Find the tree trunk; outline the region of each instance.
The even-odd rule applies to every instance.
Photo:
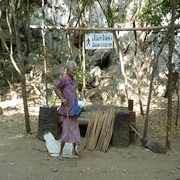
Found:
[[[13,0],[11,0],[11,4],[12,12],[14,23],[15,33],[17,49],[19,62],[20,64],[20,70],[21,84],[22,94],[24,109],[25,119],[25,123],[26,131],[27,133],[31,133],[30,123],[29,119],[29,115],[27,102],[26,83],[24,67],[24,57],[22,56],[22,52],[20,40],[20,36],[18,26],[18,14],[20,7],[20,2],[19,0],[16,4]],[[16,7],[14,6],[17,5]]]
[[[12,9],[11,7],[8,11],[8,0],[6,0],[6,19],[9,30],[10,36],[10,51],[3,37],[1,39],[3,43],[3,45],[8,53],[9,53],[11,61],[17,72],[20,74],[20,70],[15,61],[13,57],[13,53],[12,40],[13,39],[12,35],[12,33],[13,35],[11,26],[12,16]]]
[[[46,49],[45,40],[44,25],[45,14],[44,13],[44,0],[42,0],[42,27],[43,27],[41,31],[42,33],[43,47],[43,51],[44,57],[43,55],[44,63],[44,72],[45,86],[45,96],[46,106],[48,106],[48,98],[47,83],[47,69],[46,54]]]
[[[28,35],[27,33],[28,39],[28,44],[27,42],[28,46],[27,45],[28,48],[28,53],[32,52],[31,51],[31,44],[30,31],[30,18],[29,5],[29,0],[27,0],[27,13],[28,27]]]
[[[154,75],[157,68],[158,64],[159,57],[163,49],[164,45],[167,41],[167,38],[169,34],[169,30],[168,29],[166,36],[165,36],[163,41],[161,45],[161,47],[157,54],[155,58],[155,62],[152,72],[150,80],[149,92],[148,97],[147,105],[146,114],[144,128],[144,132],[143,137],[146,138],[147,138],[148,126],[149,116],[150,104],[152,92],[153,83],[154,79]]]
[[[180,99],[178,89],[179,91],[179,82],[177,82],[176,88],[175,88],[177,96],[177,111],[175,125],[177,126],[178,125],[179,113],[179,107]]]
[[[141,96],[141,83],[139,75],[138,71],[139,73],[140,68],[138,68],[136,56],[137,54],[137,34],[135,30],[134,32],[134,41],[135,39],[134,45],[135,43],[134,52],[134,60],[135,72],[137,80],[138,94],[140,109],[141,115],[144,115],[142,103]],[[133,23],[133,27],[137,26],[135,24],[135,20]]]
[[[2,0],[0,0],[0,29],[1,27],[1,23],[2,11]]]
[[[166,147],[169,149],[171,149],[170,145],[171,135],[171,130],[172,114],[172,57],[174,49],[174,35],[175,25],[174,27],[175,19],[176,2],[176,0],[172,0],[172,13],[171,22],[170,41],[169,50],[168,67],[168,72],[169,70],[168,79],[168,103],[167,120],[167,126],[166,143]]]

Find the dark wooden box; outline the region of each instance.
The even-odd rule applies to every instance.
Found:
[[[111,142],[112,146],[121,147],[125,147],[129,146],[130,142],[130,138],[129,123],[129,110],[126,108],[120,108],[118,112],[116,113],[114,123],[113,136],[112,134]]]

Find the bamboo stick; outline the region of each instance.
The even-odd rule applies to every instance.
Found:
[[[111,113],[108,113],[108,116],[105,128],[104,133],[104,138],[102,142],[103,142],[101,148],[102,152],[104,148],[105,145],[106,147],[106,139],[107,139],[110,126],[111,117]]]
[[[43,26],[35,25],[31,25],[28,27],[35,29],[52,29],[65,30],[63,31],[70,30],[75,30],[80,31],[78,30],[87,31],[95,31],[93,32],[100,31],[145,31],[150,30],[167,29],[171,27],[172,26],[155,26],[147,27],[131,28],[113,28],[109,27],[105,28],[97,28],[75,27],[70,27],[54,26]],[[180,25],[175,25],[175,28],[180,28]]]
[[[92,137],[95,130],[96,124],[95,119],[97,119],[99,115],[99,111],[98,109],[95,113],[95,116],[93,117],[91,126],[88,139],[87,144],[87,149],[90,149],[91,151],[91,146],[93,139],[93,137]]]
[[[106,152],[109,146],[110,141],[112,136],[113,131],[115,114],[115,111],[112,107],[110,110],[103,112],[98,109],[99,110],[95,111],[91,117],[90,121],[88,125],[84,142],[84,148],[86,148],[90,150],[101,150],[104,152]]]
[[[103,123],[104,119],[105,113],[101,112],[100,117],[99,115],[97,127],[93,141],[93,151],[95,149],[97,145],[98,139],[99,138]]]
[[[96,131],[98,123],[98,120],[100,116],[98,115],[100,115],[100,111],[98,110],[96,115],[94,119],[94,123],[92,128],[90,140],[89,144],[89,148],[90,150],[94,150],[94,143],[93,143]]]
[[[114,124],[115,112],[115,110],[111,109],[111,111],[109,120],[109,124],[108,128],[109,126],[107,133],[107,135],[105,139],[104,144],[102,148],[103,153],[104,152],[107,152],[107,150],[109,146],[110,141],[112,136]]]
[[[96,150],[100,150],[100,146],[102,141],[102,134],[103,128],[105,125],[106,117],[106,113],[104,113],[104,118],[102,124],[101,131],[100,132],[98,142],[97,140]]]
[[[114,116],[113,114],[112,121],[110,131],[109,139],[107,140],[107,144],[108,144],[105,150],[105,152],[107,152],[111,138],[113,133],[114,124],[115,114],[115,110],[114,112]]]
[[[93,118],[91,120],[91,124],[89,126],[89,133],[87,139],[87,149],[90,149],[90,144],[92,132],[92,129],[94,124],[94,120],[96,117],[98,112],[96,111],[95,110]]]
[[[104,137],[105,131],[107,124],[108,114],[109,113],[105,112],[105,117],[103,123],[103,124],[100,135],[98,142],[97,150],[98,148],[100,151],[103,144]]]
[[[95,111],[91,116],[90,120],[88,124],[85,137],[83,145],[83,149],[85,149],[87,146],[88,140],[90,133],[91,128],[95,114],[97,113]]]
[[[91,138],[90,145],[91,148],[89,149],[94,150],[94,140],[96,136],[96,131],[98,127],[98,124],[101,114],[100,110],[97,117],[96,115],[96,119],[94,119],[95,122],[93,127],[92,134]]]

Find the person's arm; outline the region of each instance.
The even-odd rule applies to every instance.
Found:
[[[55,86],[53,88],[56,94],[59,98],[63,104],[67,105],[68,102],[67,99],[65,99],[63,98],[60,90]]]

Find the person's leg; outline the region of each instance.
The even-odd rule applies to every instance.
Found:
[[[75,116],[71,122],[73,128],[72,135],[72,139],[71,137],[72,141],[72,146],[73,146],[72,150],[72,154],[76,155],[74,156],[79,156],[79,155],[76,149],[77,145],[80,145],[80,132],[78,122],[77,116]]]
[[[63,161],[64,160],[63,155],[63,150],[65,143],[66,142],[61,142],[61,146],[60,151],[58,158],[59,160]]]
[[[73,143],[72,142],[73,146],[72,154],[76,156],[79,156],[78,152],[76,150],[76,145],[77,144]]]
[[[68,138],[66,137],[68,137],[68,133],[67,129],[68,125],[67,117],[66,116],[62,116],[62,122],[63,120],[62,125],[61,140],[61,146],[58,158],[59,158],[59,160],[63,161],[64,160],[63,155],[63,149],[65,145],[65,142],[68,142]]]

